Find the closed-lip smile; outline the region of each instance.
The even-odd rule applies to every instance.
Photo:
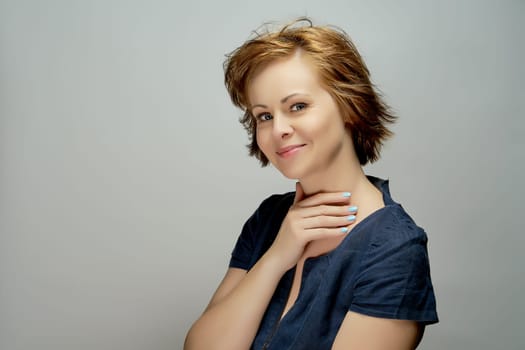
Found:
[[[285,156],[293,154],[295,150],[296,150],[306,145],[304,144],[295,144],[297,145],[292,145],[280,148],[276,153],[280,156]]]

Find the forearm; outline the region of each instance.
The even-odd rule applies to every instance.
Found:
[[[198,350],[202,349],[211,350],[216,349],[247,350],[252,343],[264,313],[279,281],[284,272],[278,261],[267,253],[259,261],[246,275],[232,291],[221,299],[210,305],[199,319],[193,325],[187,335],[184,350]]]

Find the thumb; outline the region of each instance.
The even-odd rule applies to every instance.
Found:
[[[296,204],[301,201],[304,197],[304,192],[302,187],[300,183],[301,182],[296,182],[296,191],[293,204]]]

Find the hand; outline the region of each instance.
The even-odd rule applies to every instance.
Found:
[[[285,271],[295,266],[309,243],[316,240],[339,237],[343,236],[349,231],[347,227],[355,221],[355,213],[349,205],[350,200],[349,195],[342,192],[319,193],[308,198],[304,199],[304,193],[301,185],[297,181],[294,201],[282,223],[276,238],[268,252],[277,258]]]

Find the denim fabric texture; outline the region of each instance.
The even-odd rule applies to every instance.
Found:
[[[431,280],[427,248],[427,236],[423,229],[418,227],[402,207],[391,198],[388,181],[369,176],[369,180],[382,192],[385,206],[358,223],[336,249],[324,255],[306,260],[304,267],[299,296],[292,307],[279,322],[280,317],[286,303],[293,280],[295,269],[289,270],[281,279],[269,304],[252,345],[252,349],[330,349],[344,318],[349,310],[371,316],[392,319],[414,320],[426,325],[438,322],[435,297]],[[246,222],[234,248],[229,266],[249,270],[271,245],[289,208],[293,202],[295,192],[273,195],[266,199]]]

